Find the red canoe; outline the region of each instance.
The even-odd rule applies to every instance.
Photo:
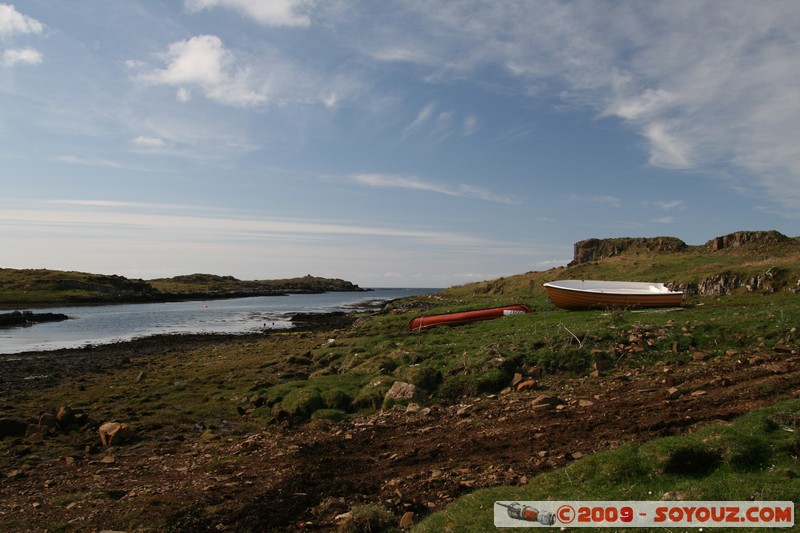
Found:
[[[409,329],[413,331],[419,331],[423,329],[441,325],[450,325],[466,323],[475,321],[495,319],[505,316],[532,313],[531,309],[527,305],[519,304],[494,308],[437,315],[418,317],[411,320],[409,324]]]

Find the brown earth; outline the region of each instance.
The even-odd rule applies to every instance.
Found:
[[[192,437],[141,438],[112,448],[76,446],[74,452],[54,456],[27,440],[19,458],[0,458],[0,530],[16,531],[54,529],[89,531],[123,527],[132,532],[166,528],[181,531],[335,530],[345,513],[358,503],[381,502],[399,518],[407,511],[415,512],[415,520],[443,508],[457,497],[481,487],[524,484],[536,474],[562,466],[580,457],[628,443],[682,433],[711,421],[728,420],[781,399],[800,396],[800,356],[790,351],[761,348],[746,352],[695,358],[683,364],[644,366],[638,369],[612,370],[601,376],[558,375],[540,378],[533,389],[465,399],[461,404],[399,408],[333,425],[317,422],[297,427],[269,426],[255,432],[209,430]],[[71,379],[80,371],[103,372],[113,368],[82,367],[77,361],[88,354],[77,350],[37,354],[42,363],[73,360]],[[7,387],[22,376],[5,374],[0,418],[14,415],[14,398],[34,391]],[[116,363],[135,367],[145,361],[126,357],[131,347],[102,347]],[[536,406],[536,399],[543,395],[558,398],[549,406]],[[185,339],[183,350],[210,339]],[[164,350],[182,350],[178,341]]]

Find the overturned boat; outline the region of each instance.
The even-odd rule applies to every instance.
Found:
[[[683,292],[677,291],[672,291],[662,283],[588,280],[558,280],[543,284],[548,296],[555,306],[565,309],[615,308],[648,307],[673,307],[681,305],[683,298]]]
[[[443,325],[451,325],[467,323],[475,321],[488,320],[499,318],[505,316],[524,314],[531,313],[531,309],[526,305],[517,304],[513,305],[484,309],[419,317],[412,319],[409,323],[409,329],[412,331],[418,331],[428,328]]]

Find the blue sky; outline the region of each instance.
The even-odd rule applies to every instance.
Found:
[[[148,278],[203,272],[258,280],[312,274],[343,278],[367,287],[403,286],[442,287],[554,267],[572,260],[572,243],[585,238],[674,236],[694,245],[733,231],[774,229],[796,237],[800,210],[800,7],[796,1],[438,1],[278,0],[92,1],[27,0],[0,4],[0,267],[76,270]]]

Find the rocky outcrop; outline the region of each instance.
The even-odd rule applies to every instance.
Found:
[[[753,243],[764,245],[788,243],[793,240],[777,231],[772,230],[770,231],[741,231],[714,238],[706,243],[706,248],[710,251],[717,251],[725,249],[739,247]]]
[[[60,321],[70,319],[67,315],[59,313],[34,313],[30,311],[15,311],[8,313],[0,314],[0,327],[9,326],[25,326],[38,323]]]
[[[787,270],[773,267],[768,269],[762,274],[748,275],[732,272],[712,275],[698,283],[668,284],[671,290],[679,290],[684,292],[688,295],[719,296],[730,294],[742,288],[753,294],[757,292],[769,294],[781,291],[800,293],[800,280],[793,278]]]
[[[599,239],[594,238],[576,242],[574,246],[574,259],[568,266],[575,266],[595,260],[616,256],[626,252],[674,253],[684,250],[688,246],[681,240],[674,237],[655,237],[653,238],[621,238]]]

